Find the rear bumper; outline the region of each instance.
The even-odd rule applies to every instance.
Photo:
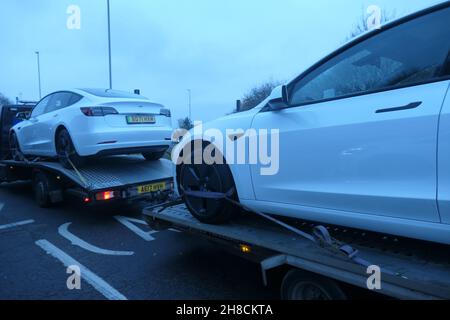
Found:
[[[166,150],[172,146],[172,129],[167,127],[151,128],[134,128],[132,131],[131,128],[112,128],[98,128],[94,131],[81,132],[73,135],[73,141],[77,151],[80,156],[94,156],[130,154],[149,152],[157,152]]]

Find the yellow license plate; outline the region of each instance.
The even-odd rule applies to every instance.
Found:
[[[141,194],[150,193],[155,192],[162,191],[166,190],[166,183],[164,182],[160,182],[162,183],[158,183],[140,186],[138,188],[138,193]]]
[[[132,115],[134,116],[127,116],[127,123],[130,124],[154,124],[156,123],[156,119],[155,116],[136,115]]]

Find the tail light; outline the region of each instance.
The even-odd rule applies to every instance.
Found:
[[[162,115],[170,118],[171,117],[171,113],[170,109],[166,109],[164,108],[160,110],[160,115]]]
[[[120,198],[120,194],[119,192],[109,191],[103,191],[105,192],[100,192],[95,195],[95,199],[98,201],[106,201],[115,199]]]
[[[119,114],[116,109],[115,109],[112,107],[83,107],[82,106],[81,111],[85,116],[92,117],[99,117],[108,115],[112,115]]]

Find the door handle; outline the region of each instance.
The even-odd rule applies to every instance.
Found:
[[[56,114],[52,117],[56,118],[59,117],[59,114]]]
[[[409,110],[418,108],[421,104],[422,106],[422,101],[418,101],[420,102],[413,102],[407,105],[398,107],[388,108],[384,109],[380,109],[376,111],[377,114],[382,113],[394,112],[399,111]]]
[[[35,123],[39,122],[39,120],[35,118],[32,118],[28,120],[31,121],[29,122]]]

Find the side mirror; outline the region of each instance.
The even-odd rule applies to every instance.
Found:
[[[288,94],[287,86],[282,86],[281,91],[282,91],[282,95],[280,98],[276,98],[269,101],[267,105],[270,110],[273,111],[279,111],[285,109],[289,107]]]
[[[16,118],[23,121],[26,120],[28,120],[30,117],[30,112],[20,112],[16,114]]]

